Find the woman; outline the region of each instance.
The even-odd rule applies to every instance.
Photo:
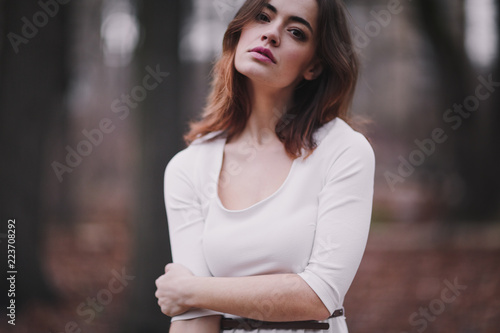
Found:
[[[163,313],[172,317],[171,332],[218,332],[222,329],[243,333],[247,327],[260,332],[301,332],[327,327],[323,332],[347,332],[342,306],[344,298],[358,268],[366,243],[370,221],[373,190],[374,164],[373,152],[367,140],[344,121],[353,93],[357,76],[357,62],[353,53],[348,51],[352,46],[341,0],[247,0],[230,24],[224,37],[223,54],[215,67],[213,88],[203,119],[193,124],[186,138],[190,145],[169,162],[165,176],[165,196],[174,264],[167,264],[164,275],[157,279],[157,297]]]

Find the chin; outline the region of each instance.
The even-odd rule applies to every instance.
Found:
[[[279,76],[267,67],[252,60],[248,61],[235,62],[235,67],[236,71],[247,78],[252,82],[261,86],[266,86],[271,88],[275,88],[279,89],[288,87],[292,82],[286,83],[275,80]]]
[[[235,67],[237,72],[238,72],[244,76],[252,80],[262,80],[271,75],[269,72],[262,68],[257,68],[258,64],[245,64],[240,66],[236,65]]]
[[[247,78],[251,81],[258,84],[273,85],[272,75],[268,73],[262,73],[262,71],[256,70],[243,70],[238,72]]]

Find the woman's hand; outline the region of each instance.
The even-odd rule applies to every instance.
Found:
[[[165,273],[156,280],[157,291],[156,291],[155,295],[158,299],[158,303],[161,308],[162,313],[171,317],[182,314],[191,308],[186,304],[189,298],[189,283],[193,280],[194,276],[189,270],[180,264],[174,264],[172,263],[165,266]]]

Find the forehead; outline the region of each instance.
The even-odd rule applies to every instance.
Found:
[[[302,18],[306,20],[315,28],[317,20],[318,14],[318,5],[317,0],[270,0],[266,3],[268,3],[277,9],[279,15],[287,16],[297,16]]]

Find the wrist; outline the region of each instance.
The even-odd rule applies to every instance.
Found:
[[[199,293],[199,288],[201,277],[193,276],[191,276],[185,280],[185,300],[184,305],[191,308],[195,308],[199,307],[197,299],[197,297]]]

